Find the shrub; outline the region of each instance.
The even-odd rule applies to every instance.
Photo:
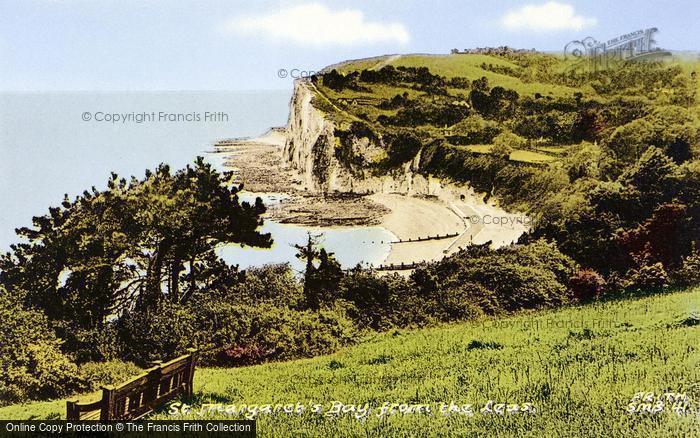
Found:
[[[416,135],[409,131],[401,131],[394,136],[388,136],[389,145],[387,153],[387,158],[383,164],[389,168],[396,167],[413,159],[422,147],[421,141]]]
[[[648,265],[644,265],[638,268],[629,269],[625,277],[625,287],[628,291],[639,292],[649,290],[660,289],[666,287],[669,283],[669,278],[661,262]]]
[[[524,245],[503,248],[498,252],[515,264],[537,267],[544,270],[552,272],[559,283],[566,284],[569,278],[576,273],[578,266],[574,260],[560,251],[555,243],[543,239],[539,239]]]
[[[242,345],[238,346],[234,345],[227,345],[217,352],[216,357],[217,364],[225,366],[241,366],[250,365],[263,362],[272,352],[263,350],[262,348],[255,344],[251,345]]]
[[[581,269],[569,279],[569,287],[574,298],[580,301],[587,301],[597,299],[605,288],[606,284],[604,279],[598,273],[591,269]]]
[[[264,302],[280,306],[293,308],[301,305],[303,298],[303,291],[301,285],[296,279],[292,270],[288,264],[270,264],[259,267],[253,267],[244,271],[244,279],[224,294],[229,300],[251,304]],[[203,299],[210,299],[210,296]]]
[[[492,154],[500,158],[508,159],[513,150],[518,149],[526,148],[526,140],[518,135],[508,131],[504,131],[498,135],[493,140],[493,147],[491,151]]]
[[[286,360],[329,353],[354,340],[356,333],[353,323],[345,315],[345,311],[338,305],[331,309],[323,309],[319,312],[301,311],[267,304],[243,305],[221,300],[202,303],[191,310],[196,316],[196,330],[192,336],[192,340],[202,352],[202,362],[223,365],[246,365],[271,360]]]
[[[327,311],[322,314],[309,311],[300,312],[277,308],[254,308],[252,312],[259,311],[255,316],[254,323],[249,329],[247,335],[265,350],[271,351],[276,360],[287,360],[302,357],[309,357],[334,351],[351,340],[347,335],[347,324],[342,316]]]
[[[558,282],[553,272],[538,267],[505,265],[499,266],[485,273],[484,280],[491,284],[497,299],[505,311],[512,311],[523,309],[532,309],[546,307],[552,307],[566,303],[568,300],[566,287]]]
[[[182,353],[192,345],[192,335],[196,330],[194,323],[194,317],[187,307],[166,302],[161,302],[156,307],[146,310],[134,310],[121,317],[117,324],[117,329],[121,342],[127,347],[122,359],[133,361],[140,365],[145,366],[152,360],[168,360]]]
[[[436,294],[436,305],[432,306],[434,310],[433,315],[438,320],[443,322],[458,321],[472,319],[487,313],[491,313],[493,306],[489,306],[486,312],[478,305],[484,302],[476,299],[478,297],[486,297],[490,294],[481,286],[473,283],[468,283],[446,289]]]
[[[485,120],[477,114],[472,114],[466,118],[451,127],[452,135],[449,139],[451,144],[485,144],[492,143],[495,137],[501,133],[501,128],[497,122]]]
[[[66,342],[63,347],[64,350],[69,351],[77,364],[108,361],[117,359],[123,355],[128,348],[124,346],[120,339],[114,323],[105,323],[102,327],[88,328],[77,327],[73,324],[62,321],[52,321],[52,325],[59,335],[64,338]]]
[[[499,306],[493,293],[477,283],[469,282],[454,284],[440,288],[430,285],[437,279],[426,277],[427,271],[423,270],[415,273],[414,278],[420,285],[421,293],[416,304],[425,310],[426,315],[430,315],[430,320],[425,322],[450,322],[467,320],[476,318],[485,314],[494,314],[498,312]]]
[[[0,357],[0,405],[32,399],[57,398],[70,393],[79,387],[77,368],[60,350],[62,341],[58,339],[50,328],[46,317],[40,311],[24,309],[16,298],[9,295],[4,288],[0,286]]]
[[[90,362],[80,365],[79,369],[79,373],[82,380],[83,389],[87,391],[93,391],[98,389],[104,385],[114,385],[125,381],[143,372],[141,368],[130,362],[126,362],[118,360],[113,360],[102,362]]]
[[[370,328],[376,330],[386,330],[395,326],[404,327],[425,322],[429,316],[413,311],[417,307],[423,307],[424,302],[422,298],[417,297],[416,292],[406,280],[398,275],[390,276],[377,276],[370,272],[356,271],[343,278],[340,283],[341,296],[350,304],[347,313],[355,322],[358,326]]]
[[[338,306],[318,312],[296,310],[267,302],[255,304],[243,304],[235,302],[231,297],[212,297],[184,305],[161,302],[156,309],[145,311],[133,311],[123,316],[117,324],[121,342],[129,346],[125,351],[123,358],[144,366],[151,360],[167,360],[185,352],[188,347],[200,348],[202,362],[223,365],[245,365],[271,360],[285,360],[328,353],[354,340],[355,332],[354,325],[345,315],[345,310]]]
[[[474,246],[415,273],[412,278],[416,281],[421,296],[433,292],[443,294],[452,289],[462,287],[469,282],[479,286],[462,295],[462,299],[478,305],[485,313],[495,313],[499,311],[511,311],[527,308],[551,307],[565,303],[570,299],[565,285],[571,275],[575,272],[576,264],[568,257],[563,254],[552,244],[540,240],[528,244],[492,250],[485,246]]]
[[[681,265],[673,274],[674,283],[684,286],[700,284],[700,252],[696,250],[693,253],[683,258]]]
[[[490,153],[500,159],[508,160],[514,149],[508,145],[504,143],[496,143],[492,148]]]

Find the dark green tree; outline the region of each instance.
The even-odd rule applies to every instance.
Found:
[[[99,330],[108,318],[136,306],[142,309],[149,309],[165,299],[175,303],[184,303],[196,292],[212,282],[204,274],[219,276],[232,273],[223,268],[214,251],[217,245],[227,243],[264,247],[271,246],[271,236],[257,231],[262,224],[261,214],[266,211],[259,197],[253,205],[239,202],[238,187],[229,186],[226,178],[199,157],[194,164],[173,174],[167,165],[162,165],[154,172],[147,171],[144,180],[133,178],[128,182],[113,174],[103,192],[93,188],[72,201],[65,198],[60,207],[50,208],[48,214],[34,218],[32,226],[16,230],[28,242],[12,246],[12,251],[0,257],[0,282],[12,291],[23,291],[27,305],[41,309],[52,319],[59,335],[66,340],[70,349],[87,341],[91,330]]]
[[[319,310],[323,304],[331,304],[338,296],[338,284],[340,280],[344,275],[341,266],[333,256],[333,253],[329,253],[319,245],[319,236],[308,233],[307,241],[305,245],[294,245],[298,252],[296,257],[305,261],[304,283],[303,287],[305,308],[313,310]]]

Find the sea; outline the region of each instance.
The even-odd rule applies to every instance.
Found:
[[[14,231],[16,227],[31,226],[33,216],[47,214],[49,206],[58,206],[66,194],[71,198],[92,187],[104,189],[112,171],[127,178],[133,175],[142,178],[146,169],[153,169],[165,162],[173,169],[182,168],[200,155],[220,168],[223,160],[212,152],[214,143],[223,139],[258,136],[274,126],[284,126],[287,121],[291,90],[270,91],[152,92],[52,92],[0,93],[0,252],[8,251],[11,244],[21,241]],[[245,268],[272,263],[290,263],[297,272],[304,268],[302,262],[296,258],[294,245],[304,243],[309,233],[319,236],[322,245],[335,256],[344,267],[381,264],[388,254],[393,235],[383,228],[374,226],[321,228],[277,223],[266,219],[261,231],[272,233],[275,244],[269,249],[257,249],[233,244],[223,245],[217,250],[227,263]]]

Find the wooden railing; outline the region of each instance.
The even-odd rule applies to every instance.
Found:
[[[104,386],[101,399],[93,402],[81,403],[76,399],[67,401],[67,420],[99,420],[103,421],[139,419],[151,413],[160,405],[180,395],[191,397],[193,390],[193,380],[197,358],[197,350],[189,349],[187,354],[164,363],[154,362],[156,365],[148,369],[142,374],[117,386]]]

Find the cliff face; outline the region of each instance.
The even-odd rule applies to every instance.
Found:
[[[312,105],[313,92],[311,88],[313,85],[306,80],[295,80],[294,91],[290,105],[290,111],[287,129],[287,137],[283,153],[283,157],[291,167],[297,171],[307,189],[311,191],[325,192],[330,190],[329,179],[332,170],[338,163],[333,163],[334,139],[335,126],[331,121],[326,119],[323,113]]]
[[[336,137],[336,124],[312,103],[315,95],[314,85],[306,79],[296,80],[293,96],[290,105],[290,113],[287,128],[287,137],[283,155],[287,165],[296,171],[307,190],[318,193],[340,192],[371,193],[396,193],[412,195],[431,195],[448,200],[469,198],[479,202],[483,199],[483,195],[477,194],[468,186],[455,184],[432,177],[427,177],[417,172],[420,161],[420,153],[410,162],[386,175],[378,176],[371,175],[369,170],[356,169],[352,172],[338,161],[335,152],[340,143],[340,139]],[[364,137],[351,139],[352,154],[370,161],[385,151],[384,145],[376,143],[382,139],[371,140]]]
[[[320,110],[314,106],[312,100],[315,94],[312,83],[305,79],[295,81],[294,93],[290,105],[290,113],[287,128],[287,138],[283,155],[288,165],[297,171],[301,180],[310,192],[353,192],[400,193],[411,194],[415,193],[430,194],[429,182],[420,175],[415,174],[419,157],[388,175],[372,176],[368,170],[351,171],[340,163],[335,155],[335,149],[340,143],[340,139],[336,138],[336,124]],[[384,153],[384,146],[364,137],[351,140],[353,154],[369,160]]]

